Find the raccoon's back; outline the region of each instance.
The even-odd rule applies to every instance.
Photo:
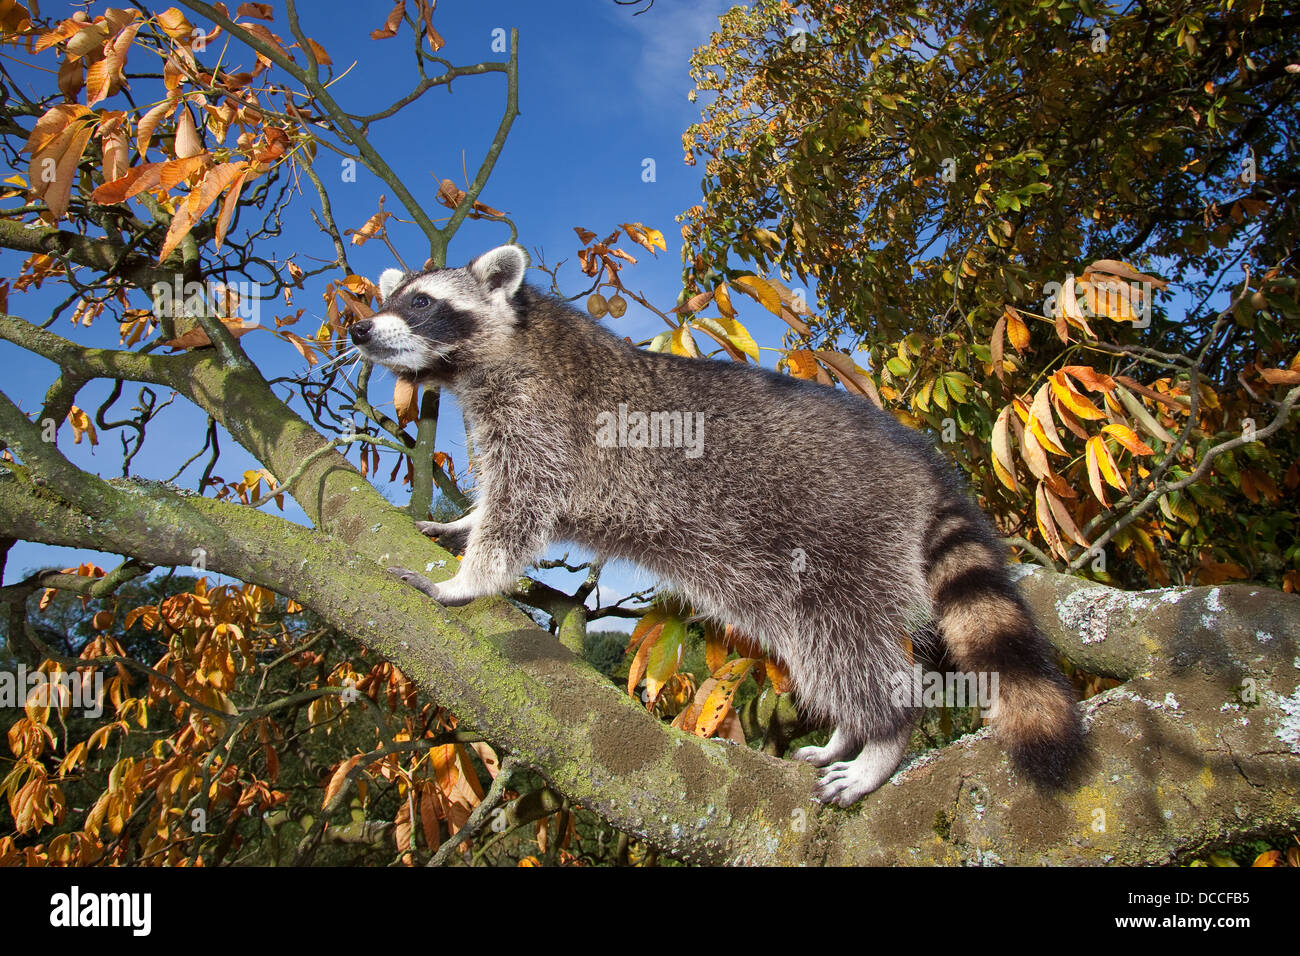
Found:
[[[645,553],[648,536],[665,562],[693,559],[776,561],[787,564],[802,554],[811,567],[835,568],[844,575],[863,576],[884,562],[905,560],[916,552],[920,535],[942,492],[939,459],[925,437],[908,429],[865,400],[826,387],[751,367],[650,353],[601,341],[600,364],[590,365],[570,416],[578,477],[569,511],[574,525],[587,529],[605,554],[636,559]],[[703,425],[695,448],[603,446],[595,440],[597,416],[614,417],[663,411]]]

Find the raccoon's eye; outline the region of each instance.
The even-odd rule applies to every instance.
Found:
[[[428,295],[420,293],[414,296],[411,301],[412,306],[418,309],[426,309],[431,303],[431,299]]]

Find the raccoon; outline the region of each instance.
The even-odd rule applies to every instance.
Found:
[[[404,378],[449,388],[459,401],[473,439],[479,483],[477,506],[457,522],[418,524],[427,536],[468,536],[458,573],[441,583],[400,567],[389,570],[437,601],[451,607],[507,590],[551,542],[572,542],[604,558],[632,561],[687,598],[697,613],[754,638],[787,669],[802,714],[834,728],[827,744],[793,754],[821,768],[817,798],[847,807],[888,780],[904,755],[919,708],[898,689],[919,654],[938,653],[968,672],[995,674],[999,684],[990,719],[1017,767],[1039,785],[1060,786],[1082,743],[1074,695],[1005,568],[1004,548],[955,475],[927,439],[862,397],[742,363],[707,361],[639,350],[559,299],[525,284],[526,254],[508,244],[483,254],[465,266],[409,274],[390,269],[380,277],[381,311],[350,329],[362,355]]]

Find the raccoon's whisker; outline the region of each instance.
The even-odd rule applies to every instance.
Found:
[[[354,346],[329,361],[320,365],[313,369],[309,369],[306,375],[309,377],[314,374],[321,374],[326,372],[359,354],[359,349]]]

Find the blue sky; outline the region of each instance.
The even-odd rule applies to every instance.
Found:
[[[669,248],[656,258],[641,253],[624,280],[662,308],[672,306],[680,289],[680,231],[673,217],[700,199],[701,168],[682,163],[681,133],[699,116],[699,105],[689,103],[688,59],[693,48],[706,40],[728,4],[719,0],[658,0],[642,16],[611,1],[441,0],[434,23],[447,42],[440,55],[459,65],[506,58],[491,49],[494,29],[520,30],[520,113],[482,200],[512,216],[525,249],[543,249],[548,265],[567,258],[560,280],[568,293],[585,287],[576,265],[576,225],[605,235],[623,222],[641,222],[662,230]],[[439,178],[470,179],[500,120],[506,88],[503,74],[457,79],[451,92],[434,88],[401,115],[373,126],[371,141],[433,214],[443,209],[432,201]],[[300,2],[302,28],[331,54],[337,76],[355,59],[356,65],[331,90],[345,108],[362,114],[382,109],[416,83],[409,33],[379,42],[368,37],[392,9],[388,0],[361,3]],[[132,472],[164,479],[200,446],[207,418],[179,399],[154,428]],[[343,182],[338,158],[322,150],[315,167],[331,191],[335,216],[343,229],[360,227],[386,192],[388,211],[403,215],[391,191],[362,168],[355,183]],[[29,411],[37,407],[55,372],[53,366],[0,342],[5,391]],[[332,258],[331,247],[305,213],[315,194],[308,183],[273,251],[283,257],[296,252],[304,269],[314,258]],[[121,473],[117,434],[105,434],[97,451],[72,446],[70,429],[60,430],[60,448],[80,465],[109,478]],[[306,364],[290,347],[261,332],[242,339],[269,377],[303,370]],[[501,224],[466,221],[450,248],[449,263],[459,264],[509,236]],[[84,554],[22,542],[10,552],[6,583],[32,567],[75,564]],[[66,288],[10,295],[10,311],[32,321],[44,321]],[[737,302],[741,317],[761,344],[776,345],[785,327],[752,302]],[[104,317],[90,329],[74,328],[64,317],[53,330],[87,344],[118,347],[117,325]],[[439,446],[464,467],[463,427],[453,402],[444,401]],[[638,341],[665,328],[659,318],[633,304],[623,319],[605,321]],[[382,243],[348,249],[354,270],[372,277],[396,263]],[[420,263],[428,250],[417,227],[390,222],[390,234],[408,264]],[[324,312],[317,283],[297,293],[293,307],[308,310],[295,331],[310,336]],[[253,462],[223,433],[223,457],[216,473],[232,481]],[[606,573],[605,584],[618,594],[645,583],[625,569]],[[92,411],[108,393],[108,383],[93,383],[77,404]],[[7,61],[17,75],[31,78],[30,92],[48,92],[53,76],[19,69]],[[138,387],[129,384],[109,417],[120,418],[134,404]],[[384,483],[392,460],[385,463],[379,486],[392,500],[405,501],[406,490]],[[372,400],[383,401],[390,379],[377,370],[371,384]],[[2,252],[4,275],[15,275],[23,256]],[[202,462],[188,469],[176,483],[193,488]],[[281,2],[271,29],[289,38]],[[281,305],[267,304],[261,320],[290,312]],[[248,66],[253,58],[237,48],[224,56]],[[222,48],[219,39],[199,59],[214,63]],[[655,161],[655,181],[641,177],[646,158]],[[48,69],[58,65],[52,50],[35,60]],[[304,521],[302,513],[289,502],[284,516]],[[106,109],[126,106],[120,95],[101,104]],[[42,12],[60,16],[59,4],[45,2]],[[97,16],[106,4],[89,8]]]

